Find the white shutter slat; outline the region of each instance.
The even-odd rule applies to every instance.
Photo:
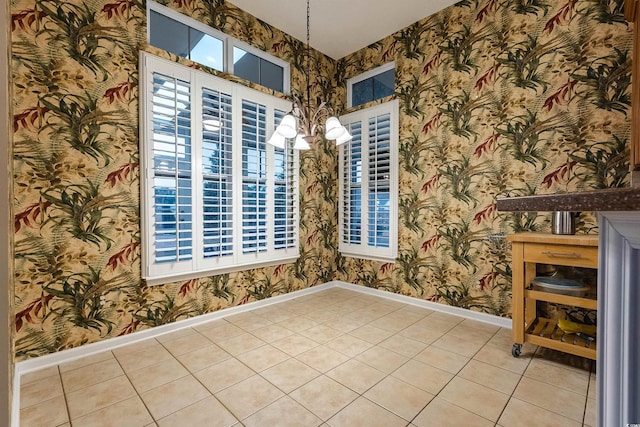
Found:
[[[233,195],[232,154],[233,147],[232,130],[233,123],[232,110],[232,94],[205,87],[202,90],[202,130],[203,134],[202,143],[203,205],[203,259],[232,256],[234,248],[233,239]]]
[[[368,215],[368,229],[367,236],[369,246],[387,248],[390,244],[390,185],[390,144],[390,113],[369,118],[369,150]]]
[[[266,205],[267,191],[266,180],[267,176],[266,161],[266,106],[243,98],[242,103],[242,254],[262,252],[267,251],[267,212]]]
[[[190,122],[191,124],[190,99],[191,83],[155,71],[153,75],[152,118],[153,127],[152,140],[153,145],[151,166],[154,176],[152,187],[153,195],[152,218],[153,235],[155,251],[155,263],[178,262],[193,259],[192,242],[193,219],[191,210],[192,186]]]

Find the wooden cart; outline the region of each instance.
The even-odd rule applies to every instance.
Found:
[[[590,268],[596,269],[598,265],[598,235],[558,235],[542,233],[518,233],[506,237],[512,244],[512,311],[513,323],[512,327],[514,344],[512,350],[512,356],[519,357],[522,345],[526,342],[596,360],[596,342],[574,334],[566,334],[558,328],[556,320],[537,317],[536,301],[545,301],[596,310],[598,301],[594,298],[579,297],[534,290],[530,289],[531,280],[536,276],[536,264],[545,264]]]

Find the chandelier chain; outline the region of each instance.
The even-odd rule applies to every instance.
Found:
[[[310,65],[310,0],[307,0],[306,23],[306,31],[307,53],[307,68],[306,72],[307,88],[306,86],[307,104],[309,108],[311,104],[310,95],[310,80],[311,76]]]

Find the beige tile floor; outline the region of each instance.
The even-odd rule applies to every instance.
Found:
[[[24,375],[21,379],[21,426],[161,426],[268,426],[413,426],[596,426],[595,376],[591,361],[527,345],[519,359],[511,357],[511,330],[340,288],[333,288],[211,322]]]

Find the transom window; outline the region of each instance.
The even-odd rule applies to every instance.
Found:
[[[398,153],[398,101],[394,100],[383,104],[345,115],[340,118],[352,135],[352,140],[340,146],[339,173],[339,249],[342,255],[386,261],[394,261],[397,255]]]
[[[376,68],[357,76],[347,80],[347,100],[349,108],[359,106],[394,94],[395,88],[395,66],[393,62]]]
[[[141,57],[142,97],[141,133],[143,233],[143,277],[152,284],[294,261],[298,255],[298,158],[291,139],[283,150],[265,142],[291,105],[286,101],[210,75],[206,73],[143,53]]]
[[[290,68],[288,63],[212,28],[198,21],[152,1],[147,1],[148,15],[148,40],[151,45],[223,72],[229,73],[279,92],[289,93]]]

